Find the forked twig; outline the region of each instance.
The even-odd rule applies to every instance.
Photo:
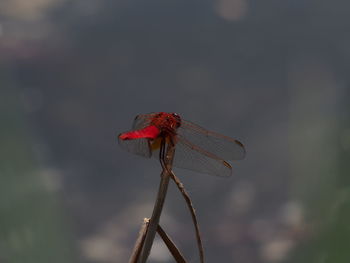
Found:
[[[179,179],[175,175],[172,171],[172,164],[174,156],[175,150],[175,145],[170,143],[167,147],[165,155],[160,154],[161,163],[163,168],[162,174],[156,201],[153,211],[152,216],[148,225],[144,240],[139,243],[144,243],[141,245],[142,249],[140,259],[140,263],[145,263],[150,253],[158,226],[168,187],[170,177],[173,179],[183,196],[190,211],[193,222],[195,227],[196,239],[199,251],[200,261],[202,263],[204,263],[204,253],[198,223],[194,208],[190,198],[183,185]],[[137,250],[136,261],[138,257],[140,252],[141,251]],[[161,147],[161,152],[162,150],[164,154],[165,149]],[[164,147],[164,141],[163,144]]]
[[[190,198],[183,185],[177,176],[176,176],[172,171],[170,175],[172,179],[176,184],[178,188],[182,194],[190,211],[193,223],[195,228],[197,245],[198,245],[200,260],[201,263],[204,263],[204,251],[200,234],[199,227],[199,226],[193,205]]]
[[[137,263],[140,255],[141,250],[143,246],[147,230],[148,230],[149,222],[150,221],[148,218],[144,218],[143,224],[142,225],[137,239],[129,261],[129,263]],[[187,262],[184,257],[171,239],[161,227],[159,224],[157,227],[157,232],[164,242],[173,256],[177,263],[187,263]]]

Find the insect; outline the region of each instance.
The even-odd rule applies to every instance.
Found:
[[[128,151],[141,156],[149,158],[153,156],[160,159],[162,166],[164,165],[162,158],[164,158],[165,145],[170,144],[175,145],[175,154],[173,162],[173,166],[211,175],[227,177],[232,174],[232,166],[225,160],[240,160],[245,158],[245,149],[242,143],[235,139],[213,132],[207,130],[191,122],[184,120],[176,113],[170,113],[160,112],[156,113],[143,114],[136,116],[131,131],[119,134],[118,139],[121,146]]]

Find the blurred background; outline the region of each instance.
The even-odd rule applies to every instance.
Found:
[[[194,0],[30,0],[1,0],[0,5],[0,141],[0,262],[28,263],[66,262],[97,263],[127,262],[143,218],[150,217],[159,182],[160,166],[156,160],[146,160],[123,151],[118,147],[117,134],[130,129],[136,114],[161,111],[174,112],[204,127],[241,140],[247,148],[246,160],[233,163],[233,177],[226,179],[203,175],[180,169],[174,170],[192,196],[201,227],[207,262],[268,263],[345,263],[350,262],[350,105],[350,22],[348,1],[287,0],[283,1],[231,0],[198,1]],[[172,183],[160,223],[191,262],[199,262],[191,219],[181,195]],[[149,262],[174,262],[162,242],[156,239]]]

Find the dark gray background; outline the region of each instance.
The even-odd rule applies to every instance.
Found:
[[[246,160],[232,163],[234,176],[228,179],[217,178],[179,169],[174,170],[190,193],[197,211],[203,237],[207,262],[261,263],[266,262],[349,262],[350,220],[349,172],[350,126],[349,120],[350,4],[346,1],[319,1],[313,0],[275,1],[219,0],[215,1],[65,0],[26,1],[15,0],[0,2],[1,107],[2,117],[1,148],[0,257],[3,262],[127,262],[143,218],[150,216],[159,180],[160,166],[157,161],[143,159],[123,151],[118,147],[117,134],[130,129],[133,118],[138,114],[158,111],[173,112],[204,127],[241,140],[247,146]],[[180,194],[172,184],[160,223],[191,262],[199,262],[190,215]],[[160,241],[156,242],[149,262],[173,262]]]

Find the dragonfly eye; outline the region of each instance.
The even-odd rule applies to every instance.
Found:
[[[173,113],[172,115],[176,120],[180,121],[180,117],[177,113]]]
[[[172,115],[175,119],[177,123],[176,122],[176,127],[182,126],[181,125],[181,120],[180,116],[176,113],[173,113]]]

